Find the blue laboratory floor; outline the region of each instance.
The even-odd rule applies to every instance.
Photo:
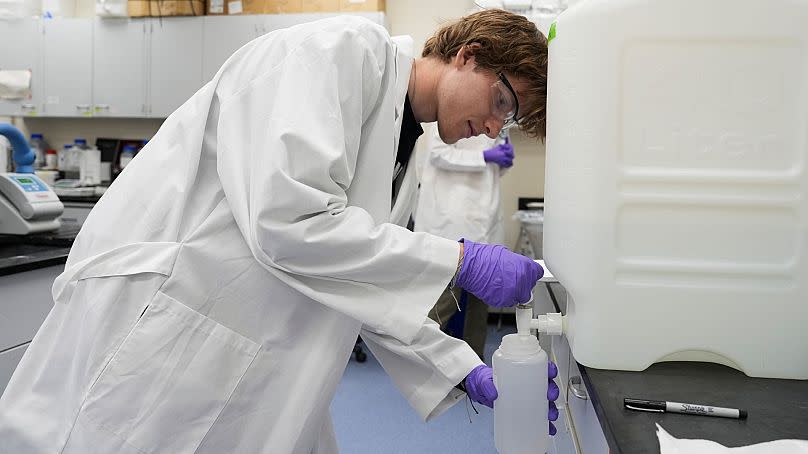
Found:
[[[340,452],[344,454],[376,454],[382,452],[389,454],[442,453],[495,454],[493,431],[493,410],[477,404],[478,415],[462,401],[429,423],[424,423],[397,390],[379,364],[369,353],[367,363],[358,363],[353,359],[349,362],[332,404],[332,414]],[[504,335],[516,332],[513,324],[505,324],[498,330],[496,324],[489,324],[485,353],[485,362],[490,365],[491,357]]]

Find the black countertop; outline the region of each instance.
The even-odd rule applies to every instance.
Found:
[[[675,438],[708,439],[730,447],[744,446],[780,439],[808,439],[808,380],[787,380],[751,378],[733,368],[711,363],[681,362],[656,363],[644,371],[638,372],[593,369],[579,364],[583,379],[612,454],[660,453],[656,430],[657,423]],[[665,413],[649,413],[623,409],[623,401],[626,397],[700,404],[743,409],[748,412],[748,419],[744,420]],[[551,294],[557,309],[563,313],[566,309],[566,295],[560,284],[550,284]]]
[[[808,439],[808,381],[751,378],[729,367],[710,363],[669,362],[655,364],[641,372],[602,370],[580,367],[587,389],[609,445],[612,454],[660,453],[655,424],[659,424],[675,438],[708,439],[730,447],[737,447],[781,439]],[[682,402],[743,409],[748,412],[748,419],[744,420],[666,413],[649,413],[623,409],[623,401],[625,397]]]
[[[72,244],[78,232],[74,227],[68,227],[55,232],[24,236],[6,235],[0,235],[0,276],[8,275],[56,265],[60,265],[65,263]]]

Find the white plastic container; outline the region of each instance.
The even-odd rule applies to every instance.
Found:
[[[541,349],[537,337],[530,335],[511,334],[503,337],[500,347],[493,354],[494,381],[499,395],[494,403],[494,416],[495,446],[500,454],[546,454],[549,444],[547,385],[547,354]]]
[[[59,151],[57,157],[57,168],[61,171],[65,171],[72,170],[70,167],[72,158],[73,148],[73,144],[65,144],[62,150]]]
[[[103,17],[128,17],[128,0],[96,0],[95,5],[95,10],[96,16]]]
[[[568,336],[575,360],[594,368],[641,370],[658,361],[691,360],[723,363],[756,377],[808,379],[808,176],[805,169],[808,146],[808,2],[792,0],[657,0],[591,0],[576,4],[558,17],[549,49],[544,255],[550,270],[568,290]]]
[[[100,184],[102,180],[101,167],[101,152],[95,147],[94,147],[81,151],[80,170],[80,176],[79,178],[83,186],[94,186]]]
[[[44,140],[43,134],[36,134],[32,134],[29,142],[29,146],[31,150],[35,153],[35,157],[34,168],[37,169],[45,167],[45,154],[48,148]]]

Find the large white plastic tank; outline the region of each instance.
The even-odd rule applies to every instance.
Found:
[[[729,365],[751,376],[808,379],[808,176],[806,172],[808,129],[808,0],[587,0],[559,15],[549,49],[544,249],[546,264],[568,291],[568,335],[575,359],[589,367],[640,371],[655,362],[674,360],[710,361]]]

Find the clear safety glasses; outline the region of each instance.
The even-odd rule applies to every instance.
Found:
[[[507,129],[516,125],[518,120],[517,118],[519,105],[515,92],[507,79],[501,72],[497,72],[498,80],[491,86],[492,96],[492,113],[498,118],[503,121],[503,129]]]

